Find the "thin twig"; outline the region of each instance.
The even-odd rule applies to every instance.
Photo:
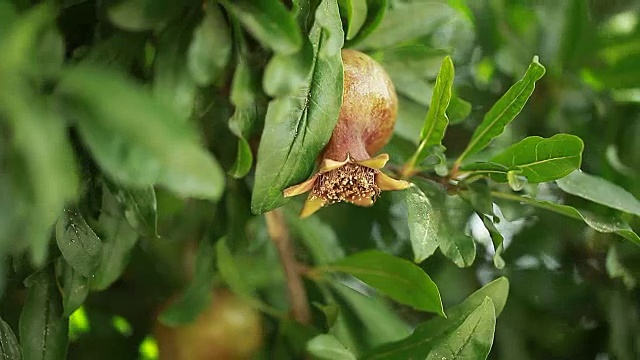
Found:
[[[300,267],[295,258],[291,241],[288,229],[281,211],[277,209],[266,213],[265,216],[267,226],[267,230],[279,254],[285,275],[289,298],[291,305],[293,315],[295,320],[303,324],[309,324],[310,320],[310,311],[306,291],[300,273]]]

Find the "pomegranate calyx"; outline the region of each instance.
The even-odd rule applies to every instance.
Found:
[[[393,179],[379,170],[390,160],[388,154],[382,154],[375,157],[363,160],[354,160],[348,153],[345,161],[338,161],[330,159],[323,159],[317,172],[309,179],[300,184],[289,187],[282,192],[285,197],[290,197],[311,191],[300,214],[301,218],[308,217],[324,206],[339,202],[348,202],[360,206],[368,207],[374,204],[382,191],[407,189],[411,185],[407,181]]]

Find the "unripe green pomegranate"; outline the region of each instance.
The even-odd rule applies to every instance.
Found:
[[[387,73],[377,62],[367,55],[358,51],[347,49],[342,51],[344,74],[343,100],[338,119],[331,138],[318,159],[319,169],[311,178],[304,182],[285,189],[283,193],[286,198],[311,191],[299,216],[306,217],[327,205],[339,202],[347,202],[361,206],[372,206],[382,191],[406,189],[410,185],[407,181],[393,179],[380,171],[389,159],[388,153],[372,157],[377,152],[388,142],[392,134],[396,120],[398,103],[395,89]]]

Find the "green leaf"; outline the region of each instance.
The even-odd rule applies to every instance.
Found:
[[[559,187],[565,192],[624,212],[640,216],[640,201],[627,191],[621,187],[606,180],[577,170],[565,177],[556,181]]]
[[[504,276],[489,283],[469,296],[464,302],[449,309],[447,318],[437,317],[418,325],[412,334],[404,339],[377,347],[360,358],[364,360],[404,360],[412,358],[421,358],[425,357],[450,335],[455,336],[456,330],[460,328],[475,310],[482,309],[477,315],[492,311],[485,308],[487,298],[491,299],[490,303],[494,309],[494,319],[501,313],[506,303],[509,289],[509,282]],[[476,359],[474,356],[465,358]],[[469,321],[468,326],[475,321]]]
[[[362,25],[357,33],[351,38],[347,40],[346,47],[351,48],[358,43],[366,38],[379,26],[383,19],[387,9],[388,4],[388,0],[366,0],[367,15]]]
[[[473,163],[462,166],[461,170],[484,175],[498,182],[508,182],[510,171],[512,175],[525,176],[529,183],[536,183],[552,181],[564,177],[580,167],[584,145],[581,139],[575,136],[566,134],[558,134],[546,139],[536,136],[528,137],[513,145],[494,157],[488,162]]]
[[[163,324],[173,327],[189,323],[195,320],[202,311],[205,310],[212,300],[212,292],[213,280],[215,273],[215,251],[213,243],[207,239],[203,239],[200,243],[196,257],[194,274],[193,278],[183,294],[159,315],[159,319]]]
[[[144,56],[145,37],[143,34],[120,31],[93,43],[87,54],[82,58],[81,62],[86,63],[90,63],[98,65],[106,66],[123,71],[128,71],[136,60]]]
[[[152,98],[149,93],[117,73],[86,66],[77,66],[66,71],[57,89],[57,93],[79,116],[78,128],[83,139],[97,162],[106,172],[125,185],[132,186],[145,186],[158,183],[180,195],[218,200],[222,192],[224,184],[224,175],[218,164],[198,142],[197,136],[189,124],[183,122],[163,103]]]
[[[41,266],[45,260],[52,227],[65,203],[77,196],[78,180],[73,153],[67,138],[67,127],[59,112],[42,91],[45,87],[42,76],[54,76],[49,71],[62,65],[62,40],[55,29],[56,13],[55,6],[48,2],[34,6],[16,17],[12,9],[7,7],[7,22],[2,25],[0,47],[0,113],[3,124],[3,142],[6,146],[7,156],[2,159],[3,167],[9,166],[7,178],[11,184],[7,188],[11,202],[15,204],[15,224],[19,221],[19,234],[24,240],[20,247],[29,247],[35,264]]]
[[[288,205],[285,212],[286,220],[290,227],[291,232],[302,241],[304,245],[308,250],[316,265],[324,265],[338,260],[344,257],[345,253],[334,230],[329,224],[325,223],[318,217],[311,217],[304,219],[299,219],[299,209],[292,210]]]
[[[48,267],[26,278],[25,285],[29,288],[19,322],[19,333],[21,341],[23,360],[53,360],[66,359],[68,339],[68,319],[63,316],[62,300],[56,285],[52,267]]]
[[[438,246],[438,241],[437,237],[439,225],[432,206],[429,200],[423,192],[417,186],[413,185],[405,192],[405,197],[407,205],[408,215],[409,234],[414,256],[414,262],[419,263],[426,259],[434,253]]]
[[[616,244],[613,244],[608,250],[605,263],[607,272],[610,278],[614,279],[616,278],[620,278],[628,290],[632,290],[636,285],[636,280],[634,276],[632,271],[625,267],[620,258],[617,248]]]
[[[465,158],[478,152],[484,148],[496,137],[502,134],[506,125],[510,123],[520,112],[533,92],[535,87],[535,82],[541,78],[545,73],[545,67],[540,64],[536,55],[522,79],[515,83],[493,106],[487,113],[478,127],[474,132],[469,143],[466,148],[455,163],[460,165]]]
[[[157,37],[157,44],[155,48],[154,67],[154,74],[152,86],[153,94],[162,102],[170,106],[182,121],[186,121],[192,115],[197,90],[196,79],[192,75],[188,66],[188,47],[192,41],[191,37],[196,25],[195,14],[191,13],[178,21],[173,22],[164,28]]]
[[[8,360],[22,360],[22,355],[20,346],[12,329],[4,320],[0,318],[0,358]],[[2,11],[0,9],[0,14]]]
[[[4,35],[9,32],[14,21],[18,18],[18,14],[13,3],[4,1],[0,3],[0,23],[5,24],[0,30],[0,43]]]
[[[231,52],[233,45],[230,29],[218,5],[214,2],[207,2],[206,12],[204,17],[194,31],[193,39],[190,44],[188,50],[187,64],[191,75],[197,84],[201,86],[206,86],[217,82],[220,78],[230,58]]]
[[[61,252],[67,263],[80,274],[85,277],[89,277],[93,276],[99,265],[102,257],[103,245],[101,240],[87,223],[77,207],[71,207],[64,210],[63,214],[57,222],[55,231],[56,241]]]
[[[79,273],[66,263],[63,259],[59,258],[56,264],[56,271],[58,275],[58,282],[61,289],[63,309],[63,316],[68,317],[83,304],[89,292],[88,279]]]
[[[107,15],[110,21],[116,26],[126,30],[135,31],[141,31],[157,29],[163,26],[173,17],[177,16],[184,5],[184,2],[176,0],[125,0],[116,2],[107,8]]]
[[[275,359],[284,359],[286,358],[301,359],[305,357],[305,344],[319,333],[317,329],[308,325],[304,325],[292,319],[284,319],[279,322],[277,335],[274,346],[275,350],[271,350],[270,354]]]
[[[252,70],[247,58],[246,54],[243,52],[239,54],[231,88],[230,100],[235,109],[234,113],[229,120],[229,129],[239,138],[238,142],[236,160],[228,174],[236,178],[243,178],[250,170],[253,163],[253,153],[247,140],[251,133],[255,124],[258,120],[259,113],[258,86],[257,76],[254,70]]]
[[[486,297],[482,304],[471,313],[459,327],[443,338],[438,343],[425,359],[429,360],[452,359],[487,359],[492,346],[495,331],[496,321],[495,310],[491,298]]]
[[[347,26],[346,39],[349,40],[353,39],[364,24],[367,17],[367,0],[337,0],[342,17],[346,19]]]
[[[297,51],[302,46],[302,36],[294,18],[287,10],[283,3],[277,0],[236,0],[222,2],[240,21],[245,28],[258,40],[264,45],[278,53],[291,54]]]
[[[328,360],[356,360],[356,357],[337,339],[333,335],[327,334],[322,334],[315,337],[308,342],[306,347],[307,351],[317,359]]]
[[[228,172],[232,177],[237,178],[241,178],[247,175],[251,169],[253,162],[253,155],[252,150],[247,140],[243,138],[238,138],[237,151],[236,159],[232,167]]]
[[[66,136],[66,130],[63,122],[52,110],[45,107],[37,99],[16,97],[1,99],[5,95],[0,88],[0,117],[6,116],[9,121],[9,130],[12,134],[13,151],[18,154],[21,172],[10,175],[16,181],[20,181],[20,190],[13,190],[16,200],[26,205],[27,212],[20,214],[23,224],[21,232],[31,249],[34,262],[40,264],[45,260],[51,228],[66,202],[74,198],[77,192],[78,179],[73,155]],[[21,174],[23,178],[18,180]]]
[[[349,305],[349,309],[353,311],[363,326],[366,340],[375,346],[385,342],[395,341],[409,335],[409,328],[394,312],[390,310],[382,300],[376,296],[364,295],[357,291],[339,282],[331,282],[332,287],[345,302]]]
[[[282,97],[294,93],[304,86],[308,80],[309,72],[313,69],[314,65],[315,56],[313,47],[309,40],[305,39],[302,46],[299,51],[293,54],[280,54],[276,53],[270,60],[265,69],[263,76],[263,87],[266,94],[272,97]]]
[[[436,236],[440,249],[444,255],[452,261],[459,267],[465,267],[470,266],[474,262],[476,254],[476,248],[474,240],[469,236],[465,234],[466,225],[472,213],[470,205],[458,196],[454,195],[448,195],[442,185],[436,183],[423,181],[418,181],[417,184],[429,199],[433,208],[433,220],[437,225],[438,232]]]
[[[492,301],[495,311],[495,317],[499,316],[503,310],[507,301],[509,290],[509,280],[505,277],[500,277],[488,283],[467,297],[462,303],[455,306],[446,312],[449,314],[448,319],[440,318],[435,318],[425,323],[426,324],[430,324],[431,330],[440,326],[440,325],[452,320],[457,317],[464,316],[469,313],[482,304],[485,298],[489,297]]]
[[[451,125],[460,123],[466,119],[470,115],[472,108],[472,104],[465,100],[453,94],[446,113],[449,119],[449,123]]]
[[[397,301],[423,311],[433,312],[444,316],[441,299],[437,286],[426,273],[412,262],[375,250],[357,253],[320,269],[351,274],[384,294]]]
[[[340,51],[343,37],[336,1],[324,0],[317,9],[315,23],[309,35],[314,51],[314,65],[305,84],[293,94],[273,100],[269,105],[266,116],[265,125],[258,152],[258,158],[251,205],[253,213],[262,213],[273,209],[285,203],[282,193],[284,188],[304,180],[312,170],[316,158],[329,139],[337,121],[342,97],[343,75]]]
[[[98,223],[103,231],[103,245],[102,258],[99,266],[95,273],[95,276],[90,279],[91,288],[95,290],[103,290],[107,288],[120,277],[128,264],[131,252],[138,240],[138,233],[134,230],[120,213],[121,209],[114,195],[106,188],[103,190],[102,207],[101,213],[98,219]]]
[[[105,180],[105,184],[121,206],[125,217],[129,224],[142,236],[157,237],[157,204],[155,192],[153,186],[138,187],[134,188],[125,186],[115,181],[109,180]]]
[[[506,166],[510,170],[519,170],[522,175],[526,177],[529,183],[537,183],[551,181],[561,178],[580,168],[584,144],[580,138],[572,135],[564,134],[558,134],[547,139],[536,136],[528,137],[513,145],[491,159],[491,162]]]
[[[215,244],[215,251],[217,259],[217,267],[222,278],[233,292],[246,299],[251,299],[254,294],[254,290],[248,285],[239,269],[238,269],[236,261],[226,243],[226,238],[222,238]]]
[[[447,5],[435,2],[413,2],[408,4],[394,3],[394,7],[390,9],[385,13],[381,23],[366,39],[358,44],[357,48],[366,49],[380,49],[390,47],[405,41],[421,37],[435,31],[442,24],[456,15],[455,11]]]
[[[533,198],[519,196],[512,194],[494,192],[491,194],[495,197],[525,203],[529,205],[555,212],[560,214],[583,222],[596,231],[603,233],[614,233],[635,243],[640,245],[640,238],[626,222],[620,218],[600,216],[584,210],[579,210],[573,207],[565,205],[557,204],[548,201],[532,199]]]
[[[47,62],[53,60],[61,61],[61,58],[53,59],[42,58],[43,52],[47,54],[45,43],[47,36],[51,40],[50,33],[57,32],[55,28],[55,21],[58,14],[55,5],[51,3],[42,3],[32,7],[18,16],[14,8],[3,4],[1,18],[7,21],[0,30],[1,41],[0,46],[0,52],[2,60],[0,64],[0,73],[3,77],[3,85],[8,85],[6,76],[16,76],[15,71],[22,72],[26,70],[39,73],[40,69],[28,69],[39,66],[42,61]],[[60,44],[52,46],[59,49],[55,53],[59,52]],[[58,37],[58,41],[63,40]],[[29,76],[33,76],[32,72]]]
[[[491,189],[487,181],[481,179],[472,181],[469,183],[464,183],[465,187],[469,190],[469,193],[460,193],[460,195],[468,201],[477,212],[488,215],[495,216],[493,200],[491,196]]]
[[[423,142],[425,147],[429,147],[433,145],[440,145],[443,138],[449,121],[446,112],[452,96],[452,89],[454,78],[454,66],[450,56],[445,56],[437,76],[429,108],[424,125],[421,132],[420,137]]]
[[[478,215],[481,219],[485,227],[489,233],[494,247],[494,253],[493,260],[494,266],[498,269],[503,269],[505,265],[505,262],[501,256],[504,249],[503,245],[504,239],[502,235],[496,227],[493,220],[486,215],[478,212]]]
[[[449,122],[446,112],[448,106],[451,99],[454,76],[454,68],[453,63],[450,57],[446,56],[443,60],[436,81],[433,91],[429,108],[420,136],[420,144],[414,155],[409,161],[408,165],[411,169],[417,164],[419,164],[427,157],[434,146],[441,145],[443,139]]]

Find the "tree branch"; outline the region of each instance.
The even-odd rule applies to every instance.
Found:
[[[308,324],[310,321],[310,311],[307,299],[307,294],[299,270],[300,267],[295,258],[288,228],[281,211],[277,209],[269,212],[265,213],[267,228],[270,237],[277,249],[283,268],[285,275],[289,298],[295,320],[303,324]]]

